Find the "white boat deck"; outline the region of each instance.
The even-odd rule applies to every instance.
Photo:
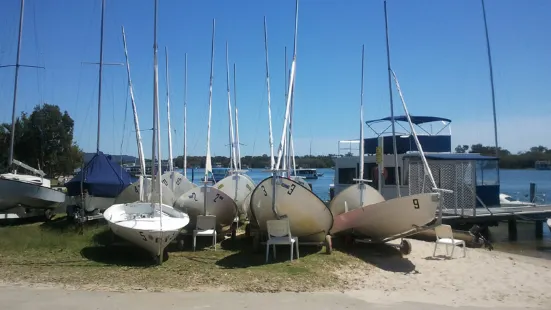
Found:
[[[469,210],[467,209],[463,210],[463,215],[459,209],[457,215],[452,211],[443,211],[443,219],[466,218],[472,217],[481,218],[506,218],[518,216],[532,216],[551,217],[551,207],[550,203],[545,205],[528,206],[506,207],[489,207],[488,209],[484,208],[478,208],[475,210],[471,209]]]

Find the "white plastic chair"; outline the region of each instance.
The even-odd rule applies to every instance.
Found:
[[[217,236],[216,227],[216,217],[213,215],[204,216],[202,215],[197,216],[197,221],[196,228],[193,232],[193,249],[195,252],[196,244],[196,236],[212,236],[213,246],[216,252],[216,240]]]
[[[436,239],[433,255],[434,257],[436,254],[437,246],[440,244],[444,244],[446,247],[446,253],[450,258],[453,257],[454,250],[456,246],[463,246],[463,257],[467,256],[466,255],[466,243],[462,240],[458,240],[454,239],[452,229],[450,225],[440,225],[435,227],[435,231],[437,240]],[[448,248],[451,244],[452,248],[451,255],[449,255]]]
[[[298,237],[292,237],[288,218],[280,220],[270,220],[266,221],[268,234],[268,239],[266,243],[266,263],[268,262],[269,256],[270,245],[272,246],[273,254],[273,258],[276,259],[276,249],[275,245],[290,245],[290,256],[291,262],[293,259],[294,246],[296,247],[296,251],[297,259],[299,258],[299,250]]]

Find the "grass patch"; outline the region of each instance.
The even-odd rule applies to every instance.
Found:
[[[52,283],[91,288],[105,288],[117,290],[142,289],[155,291],[168,289],[191,290],[217,289],[227,291],[275,292],[280,291],[307,291],[348,288],[349,281],[338,275],[353,273],[358,270],[366,271],[371,267],[361,258],[336,250],[330,255],[324,254],[324,249],[313,246],[302,246],[300,250],[300,260],[289,261],[289,247],[278,246],[276,261],[271,256],[269,264],[265,264],[265,247],[258,253],[253,252],[251,240],[240,234],[235,241],[227,239],[218,244],[216,251],[208,248],[209,238],[198,238],[198,247],[196,252],[191,251],[191,240],[186,240],[185,251],[178,251],[174,248],[169,249],[169,258],[160,266],[152,266],[152,259],[145,251],[133,246],[117,246],[108,244],[112,237],[105,224],[93,224],[85,228],[82,235],[67,223],[62,217],[50,223],[0,227],[0,267],[3,271],[0,276],[0,280],[11,282]]]

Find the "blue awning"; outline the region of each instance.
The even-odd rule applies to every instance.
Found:
[[[431,116],[416,116],[410,115],[411,121],[413,124],[418,125],[425,123],[435,122],[440,121],[451,123],[451,120],[446,118]],[[386,121],[390,121],[393,119],[390,117],[386,117],[384,118],[366,121],[366,124],[370,124],[380,122]],[[395,116],[394,119],[396,121],[407,122],[407,116],[403,115],[399,116]]]

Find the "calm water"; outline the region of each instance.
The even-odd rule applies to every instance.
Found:
[[[519,223],[517,229],[517,241],[509,241],[507,223],[502,223],[497,227],[490,228],[491,239],[496,249],[509,252],[551,259],[551,233],[545,222],[544,233],[543,239],[539,240],[535,240],[535,228],[533,223]],[[501,188],[501,192],[508,194],[520,200],[528,200],[529,188],[529,183],[532,182],[536,183],[538,196],[547,198],[547,203],[551,203],[551,171],[537,170],[500,170]],[[329,200],[329,185],[333,182],[334,170],[330,169],[318,169],[318,173],[324,174],[316,180],[307,180],[313,187],[313,192],[323,200]],[[251,169],[246,173],[257,183],[271,175],[263,169]],[[198,184],[204,173],[204,169],[197,169],[194,173],[194,182]],[[188,178],[191,179],[192,171],[188,169]]]

